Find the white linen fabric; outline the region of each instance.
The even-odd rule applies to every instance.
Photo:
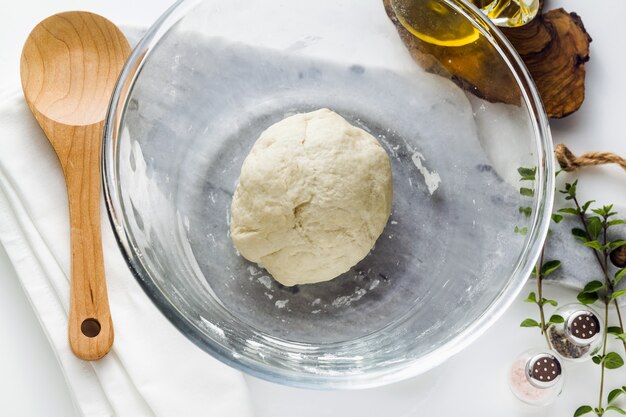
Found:
[[[252,407],[243,375],[208,355],[179,333],[156,308],[142,290],[128,269],[117,246],[102,202],[101,207],[103,245],[108,291],[115,332],[115,340],[112,351],[104,358],[95,362],[82,361],[73,355],[69,346],[67,328],[69,305],[70,249],[67,194],[60,164],[55,153],[27,107],[20,88],[0,94],[0,244],[4,246],[25,291],[59,361],[78,412],[85,416],[177,416],[246,417],[252,415]]]

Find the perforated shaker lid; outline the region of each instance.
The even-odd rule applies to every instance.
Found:
[[[562,373],[562,369],[559,360],[553,355],[546,352],[533,356],[527,363],[527,377],[531,384],[539,388],[548,388],[554,386],[560,380]]]
[[[571,342],[578,345],[588,345],[594,342],[596,338],[600,337],[601,329],[600,320],[593,312],[586,310],[582,310],[574,312],[570,315],[566,323],[566,333]]]

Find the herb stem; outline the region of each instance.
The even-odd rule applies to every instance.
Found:
[[[619,307],[619,305],[616,298],[613,301],[615,305],[617,315],[620,327],[622,330],[622,332],[626,332],[626,330],[623,325],[621,313]],[[626,351],[626,341],[624,341],[624,346]]]
[[[544,309],[542,285],[543,280],[543,276],[541,270],[543,264],[545,248],[545,244],[541,251],[539,262],[536,267],[537,289],[538,293],[537,294],[538,298],[537,303],[539,308],[540,314],[540,318],[541,332],[545,337],[548,349],[552,350],[552,346],[548,336],[546,323]]]
[[[588,229],[587,222],[579,204],[576,197],[574,195],[573,200],[575,204],[584,229],[588,237],[590,237],[591,236]],[[605,280],[608,276],[607,271],[598,254],[596,250],[592,248],[591,248],[604,274],[605,278]]]
[[[601,412],[597,415],[601,416],[605,413],[602,407],[603,401],[603,395],[605,375],[605,364],[604,359],[606,355],[608,335],[607,327],[605,324],[603,334],[603,348],[602,352],[601,375],[598,410]],[[605,300],[605,312],[604,317],[605,323],[608,323],[608,318],[609,302]]]
[[[608,315],[610,302],[607,294],[604,300],[605,307],[604,310],[604,321],[605,325],[603,331],[603,347],[602,351],[601,374],[598,409],[598,416],[600,417],[604,414],[603,403],[603,396],[605,377],[605,362],[608,338]],[[608,288],[611,283],[608,277],[607,270],[608,272],[608,259],[609,255],[607,249],[604,248],[607,242],[607,217],[603,215],[603,244],[604,266],[603,270],[607,287]]]

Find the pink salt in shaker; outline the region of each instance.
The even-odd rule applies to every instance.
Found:
[[[509,384],[512,391],[515,396],[522,401],[530,405],[543,406],[552,403],[562,391],[563,383],[563,371],[560,360],[551,351],[534,349],[525,352],[516,359],[513,363],[510,371]]]

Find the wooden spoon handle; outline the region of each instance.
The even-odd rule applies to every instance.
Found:
[[[103,259],[100,222],[100,191],[101,187],[100,166],[100,149],[102,122],[92,125],[73,127],[67,126],[66,138],[64,142],[72,146],[62,148],[64,152],[58,153],[65,173],[69,202],[71,234],[71,285],[69,323],[69,341],[73,352],[83,360],[98,360],[108,352],[113,344],[114,335],[107,295]]]

